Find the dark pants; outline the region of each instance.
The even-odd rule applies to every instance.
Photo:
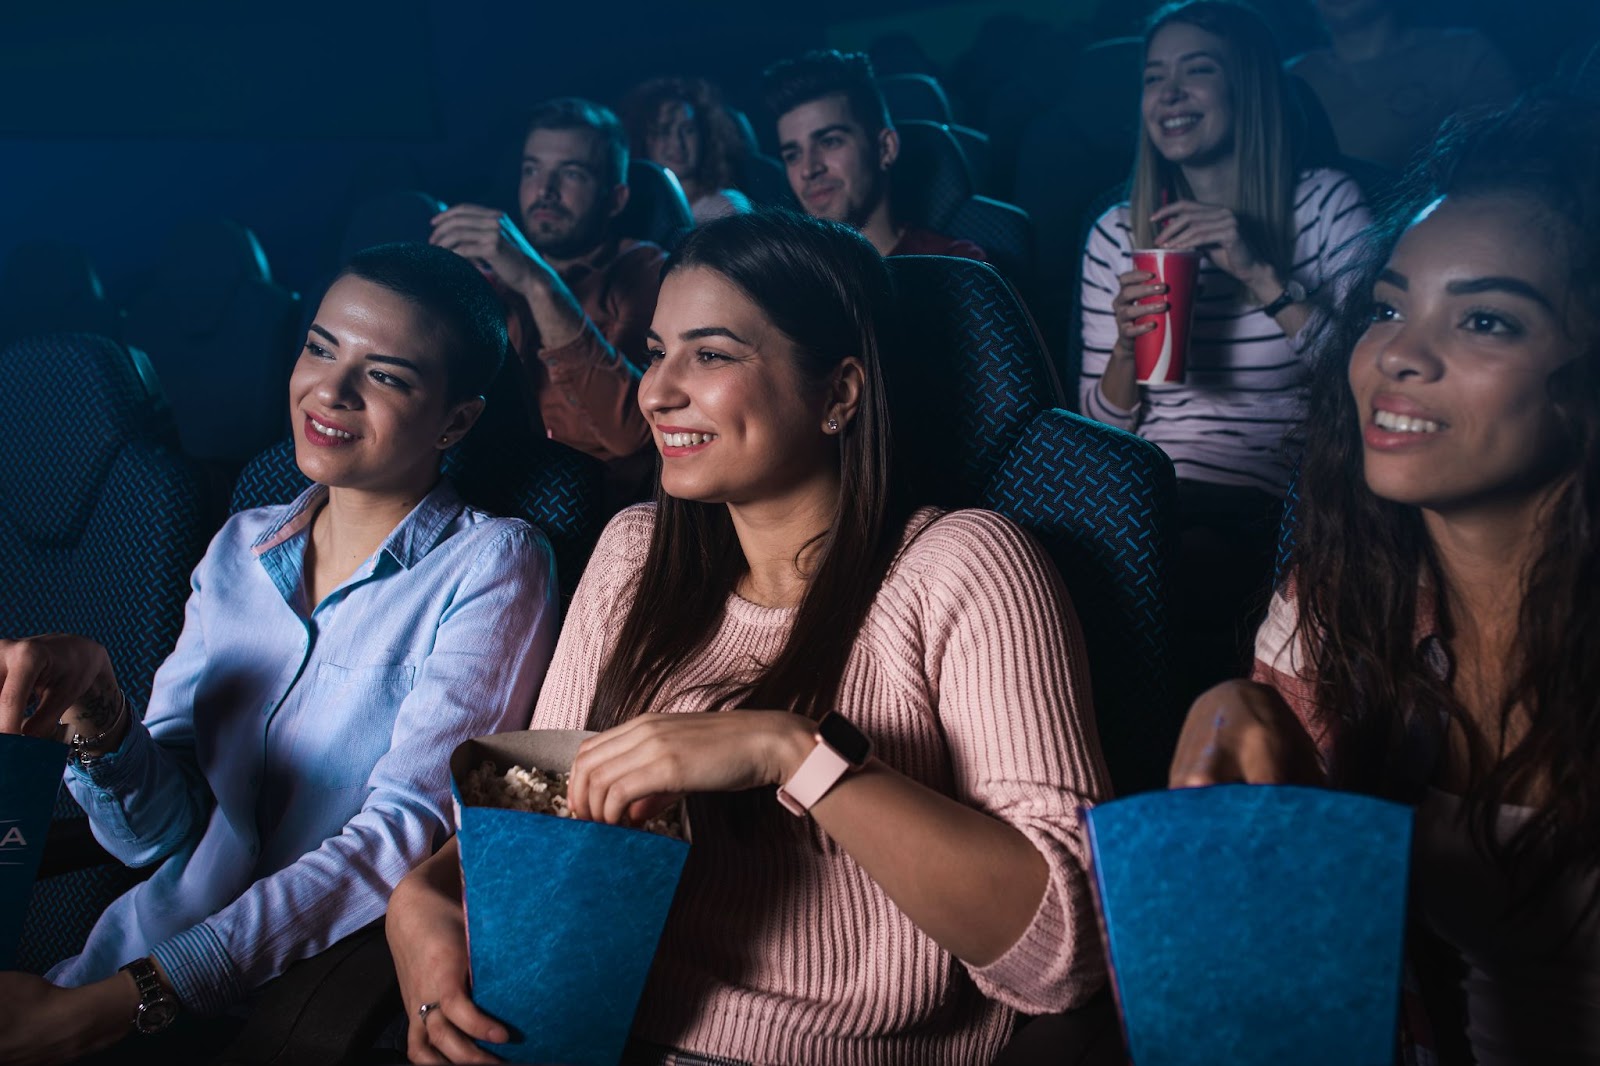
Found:
[[[1178,555],[1174,580],[1178,694],[1185,705],[1217,682],[1247,675],[1251,665],[1254,635],[1265,613],[1272,581],[1277,533],[1283,506],[1281,499],[1256,489],[1184,480],[1178,482]]]

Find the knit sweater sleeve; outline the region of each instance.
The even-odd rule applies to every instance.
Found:
[[[532,718],[532,729],[584,729],[600,672],[632,598],[634,586],[646,556],[654,523],[653,505],[635,505],[615,515],[604,530],[584,570],[572,600]]]
[[[988,996],[1025,1013],[1058,1012],[1082,1003],[1104,984],[1105,973],[1094,904],[1087,877],[1088,855],[1082,824],[1083,810],[1111,795],[1090,702],[1086,653],[1077,621],[1059,577],[1034,542],[1004,518],[984,511],[959,511],[934,522],[912,546],[925,613],[925,666],[946,740],[958,798],[1017,829],[1040,851],[1050,871],[1044,895],[1024,934],[1002,956],[984,967],[967,967],[977,985]]]

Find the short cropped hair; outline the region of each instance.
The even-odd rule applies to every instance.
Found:
[[[885,100],[878,86],[870,59],[865,53],[842,53],[836,50],[813,50],[795,59],[785,60],[771,66],[763,74],[763,93],[766,105],[775,120],[801,105],[834,94],[843,94],[854,118],[870,133],[893,127]]]
[[[447,249],[418,242],[398,242],[369,247],[351,257],[339,275],[358,277],[396,293],[419,309],[434,324],[443,340],[447,380],[447,398],[452,403],[483,394],[501,368],[509,343],[504,308],[488,281],[469,260]]]
[[[549,100],[537,105],[531,115],[524,137],[539,129],[559,130],[578,129],[591,131],[603,152],[605,170],[601,176],[608,188],[625,183],[629,162],[629,147],[627,133],[615,113],[603,106],[583,98],[563,97]]]

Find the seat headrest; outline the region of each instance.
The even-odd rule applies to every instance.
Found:
[[[945,125],[925,121],[908,121],[895,124],[900,140],[900,154],[894,165],[893,201],[895,214],[900,221],[941,232],[953,214],[975,191],[971,170],[963,150]]]
[[[618,236],[653,242],[670,251],[694,225],[689,203],[677,178],[667,169],[647,160],[632,159],[628,168],[629,200],[623,211],[614,221],[613,230]]]
[[[932,256],[898,256],[887,261],[894,279],[901,320],[899,343],[884,360],[901,468],[924,472],[931,482],[917,485],[919,498],[952,506],[973,505],[1023,429],[1039,412],[1055,405],[1055,392],[1043,347],[1030,316],[1006,281],[990,266],[970,260]]]
[[[242,225],[224,218],[197,218],[181,224],[172,233],[151,275],[150,287],[135,304],[135,314],[152,312],[171,319],[165,328],[188,334],[208,333],[227,312],[233,294],[242,285],[251,283],[268,284],[272,281],[265,254],[254,234]]]
[[[339,261],[340,267],[361,250],[378,245],[395,242],[428,242],[432,232],[431,219],[445,209],[445,205],[435,197],[423,192],[412,190],[398,190],[381,194],[363,201],[352,212],[342,236]]]
[[[904,120],[923,120],[938,123],[948,123],[953,119],[947,96],[938,81],[930,75],[918,73],[884,75],[876,79],[890,114],[896,124]]]
[[[8,387],[0,392],[0,453],[8,457],[0,466],[0,505],[26,538],[41,545],[68,546],[82,534],[112,464],[126,445],[149,435],[156,402],[126,348],[106,338],[87,334],[48,334],[22,338],[0,353],[0,364],[8,369]]]
[[[32,241],[15,246],[0,267],[0,345],[27,334],[55,332],[87,332],[116,337],[121,331],[117,312],[108,299],[87,251],[78,245],[55,241]]]

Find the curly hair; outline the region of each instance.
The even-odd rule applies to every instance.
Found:
[[[659,77],[638,85],[623,98],[619,108],[634,154],[647,159],[647,141],[651,128],[656,124],[662,104],[679,101],[690,107],[700,140],[700,157],[692,180],[706,193],[729,187],[734,183],[746,151],[745,142],[732,116],[723,103],[716,87],[706,79],[694,77]]]
[[[1516,876],[1525,900],[1566,872],[1594,867],[1600,858],[1600,598],[1600,314],[1600,106],[1544,95],[1502,112],[1473,116],[1447,125],[1431,153],[1417,163],[1364,238],[1367,244],[1349,268],[1347,298],[1321,331],[1305,436],[1306,447],[1291,563],[1299,609],[1299,641],[1311,651],[1317,706],[1337,737],[1333,761],[1339,785],[1405,799],[1406,732],[1463,717],[1449,683],[1419,657],[1414,638],[1417,613],[1434,600],[1441,635],[1453,635],[1451,590],[1418,508],[1379,498],[1365,484],[1359,410],[1347,378],[1350,356],[1370,321],[1372,285],[1410,223],[1438,197],[1514,196],[1538,205],[1558,235],[1551,254],[1564,254],[1574,307],[1587,311],[1581,352],[1552,375],[1547,386],[1562,433],[1561,471],[1522,596],[1507,689],[1499,697],[1502,737],[1516,707],[1529,717],[1527,734],[1499,760],[1474,757],[1466,799],[1470,826],[1480,847]],[[1495,832],[1498,808],[1534,780],[1548,783],[1548,795],[1521,829],[1504,841]]]

